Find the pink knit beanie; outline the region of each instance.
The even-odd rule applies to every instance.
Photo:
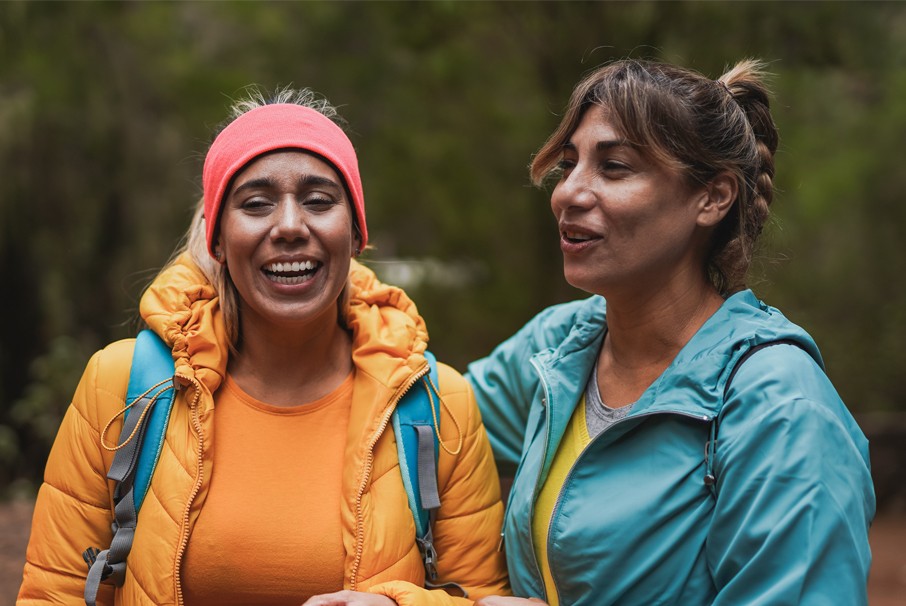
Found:
[[[328,118],[314,109],[294,104],[272,104],[255,108],[239,116],[218,135],[206,155],[203,172],[204,210],[208,251],[214,257],[213,240],[223,199],[233,176],[255,158],[267,152],[282,149],[299,149],[312,152],[326,159],[341,175],[351,196],[361,240],[359,251],[368,243],[363,193],[356,155],[352,144],[341,128]]]

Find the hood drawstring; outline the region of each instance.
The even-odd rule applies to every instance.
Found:
[[[448,406],[443,400],[437,387],[430,375],[426,375],[422,384],[428,395],[433,418],[434,431],[437,436],[440,447],[450,455],[455,456],[459,454],[462,448],[464,439],[461,427],[458,421]],[[440,434],[438,416],[434,404],[434,397],[432,397],[432,390],[441,406],[446,409],[456,428],[458,436],[458,444],[455,450],[450,450],[445,444]]]
[[[705,472],[703,480],[705,485],[716,495],[717,488],[716,485],[717,480],[715,467],[715,463],[717,443],[717,425],[718,419],[716,415],[711,421],[710,426],[710,433],[709,440],[706,441],[704,454]]]
[[[153,408],[160,396],[170,390],[178,390],[171,377],[159,382],[140,395],[110,418],[101,432],[100,437],[100,441],[101,445],[105,450],[114,452],[121,449],[130,443],[137,434],[139,428],[143,426],[144,419]],[[148,395],[157,390],[151,398],[148,404],[142,411],[138,420],[129,436],[121,443],[110,447],[106,442],[106,435],[112,424],[120,415],[124,415],[134,406]]]

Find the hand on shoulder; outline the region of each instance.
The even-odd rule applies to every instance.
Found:
[[[397,606],[397,602],[386,596],[370,593],[345,590],[337,592],[313,596],[301,605],[303,606]]]
[[[488,596],[477,601],[474,606],[519,606],[542,605],[546,606],[547,603],[537,598],[524,598],[501,596]]]

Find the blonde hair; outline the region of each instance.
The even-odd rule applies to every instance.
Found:
[[[219,304],[225,325],[225,330],[229,340],[231,350],[235,353],[239,345],[240,331],[239,294],[232,280],[226,265],[217,261],[210,256],[207,246],[204,212],[204,201],[202,197],[198,203],[188,230],[185,237],[185,244],[183,248],[177,251],[177,255],[183,252],[187,252],[193,261],[218,294]]]
[[[736,178],[738,185],[737,197],[729,212],[714,232],[706,266],[709,278],[718,291],[726,295],[743,289],[756,242],[768,218],[773,195],[774,157],[778,144],[778,133],[769,109],[769,96],[763,62],[752,59],[741,61],[717,80],[712,80],[692,70],[664,63],[625,59],[608,64],[587,75],[574,89],[561,122],[536,154],[529,169],[532,180],[538,187],[550,176],[555,174],[564,148],[588,109],[595,106],[604,108],[612,125],[644,154],[654,161],[685,173],[691,183],[706,184],[719,173],[728,172]]]

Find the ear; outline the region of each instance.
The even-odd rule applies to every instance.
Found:
[[[727,214],[736,200],[738,192],[738,183],[735,177],[729,172],[722,172],[715,176],[706,186],[700,197],[697,221],[698,225],[705,227],[712,227],[718,225]]]
[[[212,248],[213,250],[216,261],[217,262],[222,265],[225,265],[226,261],[222,246],[219,237],[215,242]]]
[[[353,224],[351,245],[352,247],[352,252],[351,257],[355,258],[359,256],[362,252],[361,236],[358,229]]]

